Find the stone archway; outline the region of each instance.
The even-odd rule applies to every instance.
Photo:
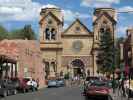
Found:
[[[85,72],[85,67],[84,62],[80,59],[75,59],[71,62],[73,73],[74,78],[76,76],[84,76]]]

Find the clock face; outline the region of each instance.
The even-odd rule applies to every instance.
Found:
[[[83,49],[83,43],[79,40],[75,41],[74,41],[72,45],[73,50],[74,52],[78,52],[81,51],[82,47]]]

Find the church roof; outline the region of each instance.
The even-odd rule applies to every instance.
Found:
[[[46,16],[42,17],[42,18],[39,22],[40,25],[42,21],[49,15],[51,15],[54,19],[58,21],[58,22],[63,24],[63,22],[61,22],[61,20],[56,17],[52,12],[49,12]]]
[[[93,33],[81,22],[78,18],[65,30],[63,33],[65,33],[77,22],[79,22],[89,33]]]
[[[103,12],[93,23],[94,25],[102,16],[106,16],[109,20],[115,24],[117,23],[114,19],[114,18],[110,16],[107,12]]]

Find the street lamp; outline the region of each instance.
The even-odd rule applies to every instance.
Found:
[[[113,67],[112,65],[113,69],[113,85],[112,83],[113,87],[113,93],[115,93],[115,40],[113,35],[113,42],[112,40],[113,44]]]

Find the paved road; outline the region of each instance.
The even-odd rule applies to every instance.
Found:
[[[12,95],[14,96],[9,96],[5,98],[1,98],[0,100],[84,100],[84,98],[85,97],[81,96],[81,92],[79,88],[66,88],[62,87],[60,88],[49,88],[48,90],[48,88],[37,91],[39,92],[34,92],[22,94]]]
[[[85,100],[83,96],[81,96],[81,92],[80,88],[63,87],[62,87],[60,88],[47,88],[40,90],[37,92],[33,92],[22,94],[24,93],[16,94],[18,95],[9,96],[5,98],[0,98],[0,100]],[[118,95],[118,91],[116,91],[116,93],[112,95],[114,98],[113,100],[128,100],[128,99],[121,97],[123,96]],[[129,99],[129,100],[133,100],[133,99]]]

